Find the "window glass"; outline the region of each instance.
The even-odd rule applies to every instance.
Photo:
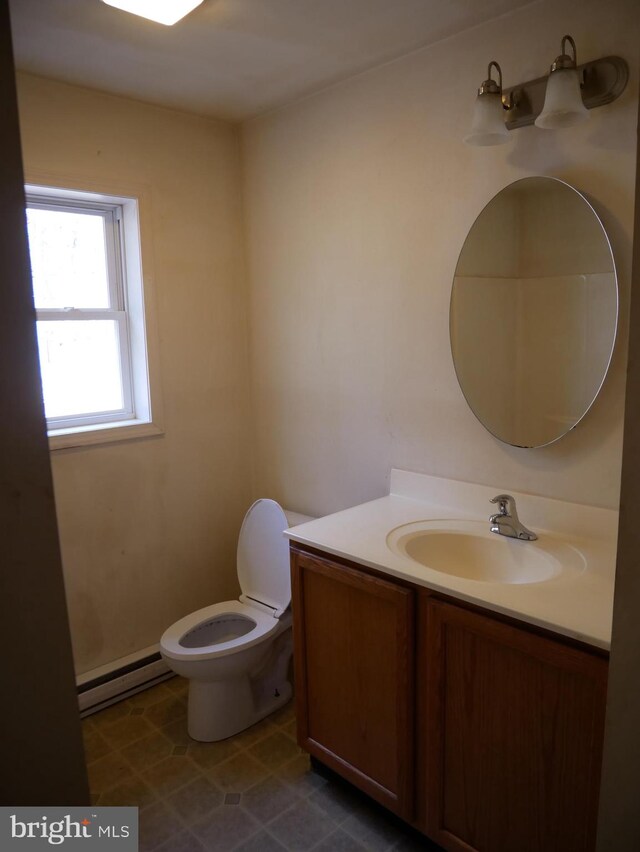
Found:
[[[34,296],[37,309],[66,308],[110,308],[107,258],[105,243],[105,221],[103,216],[90,212],[63,211],[30,207],[27,211],[27,218]]]
[[[69,320],[65,321],[38,321],[37,326],[40,363],[46,418],[122,410],[124,404],[118,332],[118,323],[113,320]]]

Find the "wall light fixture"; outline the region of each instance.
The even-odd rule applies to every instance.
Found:
[[[577,69],[577,55],[575,43],[571,36],[565,35],[562,40],[561,47],[562,53],[552,64],[547,82],[543,110],[535,120],[535,125],[545,129],[556,129],[581,123],[589,118],[589,113],[583,102],[580,82]],[[573,58],[565,52],[565,44],[568,40],[573,50]]]
[[[507,107],[503,101],[501,68],[497,62],[491,61],[488,67],[487,78],[480,86],[475,104],[471,128],[469,133],[465,138],[465,143],[480,146],[498,145],[508,141],[509,135],[505,124],[504,111]],[[498,83],[492,77],[492,66],[496,69],[498,77]]]
[[[556,129],[577,124],[588,118],[588,110],[612,102],[625,90],[629,75],[628,66],[625,60],[615,55],[577,65],[575,43],[571,35],[564,35],[561,45],[562,54],[553,63],[548,77],[541,77],[506,89],[502,88],[502,72],[497,62],[493,61],[489,64],[488,77],[479,88],[470,131],[464,141],[471,145],[496,145],[509,141],[508,130],[532,124],[545,129]],[[498,82],[491,78],[491,67],[497,69]],[[567,42],[571,45],[573,56],[566,53],[565,46]]]

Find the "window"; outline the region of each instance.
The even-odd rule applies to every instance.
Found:
[[[84,440],[64,440],[62,446],[95,442],[105,438],[98,430],[112,430],[106,438],[131,437],[131,427],[151,423],[151,413],[136,200],[42,187],[27,186],[27,222],[37,323],[37,332],[45,411],[50,437],[86,434]],[[123,427],[129,427],[126,434],[114,434]]]

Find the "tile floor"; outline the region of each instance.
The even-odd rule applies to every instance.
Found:
[[[207,745],[189,740],[186,728],[186,681],[176,677],[83,720],[86,755],[93,803],[101,805],[137,805],[140,809],[140,849],[161,852],[275,852],[279,850],[331,852],[360,852],[364,850],[437,850],[434,846],[403,829],[352,789],[323,777],[311,770],[308,756],[296,746],[293,702],[252,728],[228,740]]]

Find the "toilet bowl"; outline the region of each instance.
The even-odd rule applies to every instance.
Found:
[[[173,671],[189,680],[188,709],[188,733],[195,740],[207,742],[225,739],[245,729],[276,710],[290,699],[292,691],[288,676],[292,650],[290,602],[291,598],[288,543],[282,532],[295,522],[310,519],[303,516],[291,516],[291,524],[282,508],[274,500],[260,499],[252,505],[244,518],[239,537],[237,553],[237,573],[242,592],[240,599],[207,606],[179,620],[166,630],[160,641],[160,651],[167,664]]]

